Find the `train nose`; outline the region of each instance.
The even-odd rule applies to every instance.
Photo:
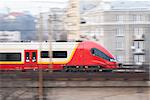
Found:
[[[119,68],[118,64],[115,62],[108,62],[110,63],[106,63],[107,68],[116,69],[114,68]]]

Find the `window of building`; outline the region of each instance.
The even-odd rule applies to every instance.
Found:
[[[144,56],[145,55],[134,55],[134,62],[137,63],[143,63],[145,61]]]
[[[133,19],[133,21],[142,21],[143,20],[142,16],[143,17],[142,15],[138,15],[134,14],[136,15],[132,15]]]
[[[53,51],[53,58],[67,58],[67,51]]]
[[[124,31],[123,27],[120,27],[116,28],[116,36],[124,36]]]
[[[150,14],[148,14],[148,19],[146,20],[150,21]]]
[[[134,41],[134,47],[137,48],[144,49],[144,41]]]
[[[134,34],[137,35],[143,35],[144,33],[144,29],[142,28],[134,28]]]
[[[94,28],[93,29],[90,34],[92,35],[90,36],[100,36],[101,34],[101,29],[98,27]]]
[[[116,58],[119,62],[123,62],[124,58],[123,59],[123,55],[117,55]]]
[[[101,51],[95,48],[92,48],[91,51],[92,54],[99,57],[109,61],[111,61],[109,60],[113,58],[111,58]]]
[[[124,44],[125,40],[124,42],[124,37],[117,37],[116,40],[116,49],[124,49]]]
[[[0,61],[21,61],[21,53],[0,53]]]
[[[124,22],[124,16],[122,15],[117,15],[116,17],[116,21],[122,22],[123,20]]]
[[[93,17],[89,17],[87,21],[90,23],[91,23],[95,22],[95,18]]]
[[[97,27],[96,26],[95,33],[97,36],[100,35],[100,29],[101,28]]]

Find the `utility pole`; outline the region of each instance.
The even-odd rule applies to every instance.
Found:
[[[49,46],[48,47],[49,47],[49,62],[51,63],[49,64],[49,70],[50,70],[50,72],[52,72],[52,64],[53,64],[53,61],[52,61],[52,38],[53,36],[52,35],[53,35],[53,32],[52,32],[53,30],[52,29],[54,29],[52,28],[52,16],[50,11],[49,19],[48,19],[48,32],[49,32],[49,40],[48,43],[49,43]],[[50,10],[51,11],[51,10]]]
[[[39,67],[39,83],[38,81],[39,85],[38,83],[39,88],[38,91],[38,95],[39,97],[38,96],[39,100],[44,100],[44,95],[43,84],[44,86],[43,77],[43,73],[42,68]],[[43,25],[42,18],[43,20],[42,15],[42,13],[40,13],[39,22],[39,28],[38,32],[39,38],[38,36],[39,42],[39,46],[40,44],[39,48],[40,52],[42,50],[42,46],[43,34],[42,35],[43,31]],[[41,62],[41,58],[39,59],[40,61],[38,62]]]

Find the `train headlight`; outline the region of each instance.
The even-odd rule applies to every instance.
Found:
[[[117,60],[115,59],[110,59],[110,62],[117,62]]]

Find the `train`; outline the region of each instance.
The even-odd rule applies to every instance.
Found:
[[[40,42],[25,41],[21,41],[19,42],[0,42],[0,70],[37,70],[41,69],[43,70],[62,71],[98,71],[102,69],[114,69],[119,68],[118,64],[114,56],[107,50],[101,45],[91,41],[76,41],[72,42],[62,41],[48,42],[50,41]]]

